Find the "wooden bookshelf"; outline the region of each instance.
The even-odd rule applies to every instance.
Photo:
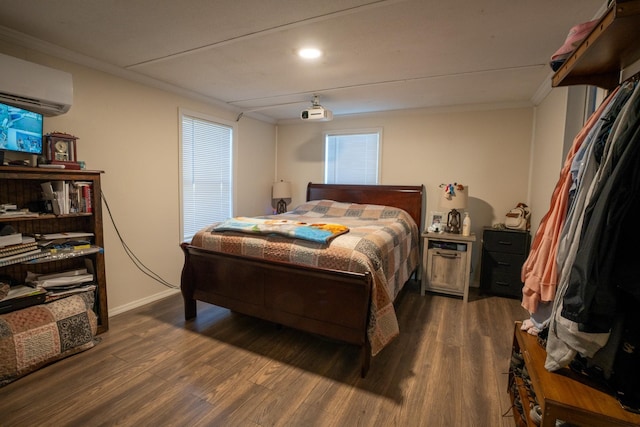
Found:
[[[43,214],[36,217],[16,217],[0,218],[0,225],[10,224],[17,232],[24,234],[43,234],[78,231],[94,233],[93,245],[104,248],[104,241],[102,220],[101,186],[101,171],[72,170],[14,166],[0,166],[0,203],[13,203],[22,208],[37,206],[42,199],[40,183],[50,181],[83,181],[90,182],[92,187],[91,201],[92,213],[73,213],[61,215]],[[108,330],[108,316],[105,265],[103,250],[90,254],[45,262],[14,264],[0,268],[0,274],[20,284],[24,281],[27,271],[45,274],[86,267],[88,260],[96,279],[96,302],[98,321],[98,334]]]

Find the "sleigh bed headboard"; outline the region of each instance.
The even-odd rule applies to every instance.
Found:
[[[307,201],[327,199],[342,202],[348,202],[362,204],[373,204],[391,206],[405,210],[410,214],[420,229],[423,223],[422,218],[422,213],[424,190],[424,186],[369,185],[329,184],[315,184],[310,182],[307,187]]]

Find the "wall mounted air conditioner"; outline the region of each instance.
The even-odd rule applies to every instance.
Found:
[[[6,55],[0,53],[0,102],[6,103],[40,113],[46,116],[54,116],[66,113],[70,109],[73,99],[73,85],[71,73],[65,72]]]

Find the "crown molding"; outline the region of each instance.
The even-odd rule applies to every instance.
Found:
[[[258,120],[274,124],[276,120],[256,112],[249,112],[243,113],[243,110],[228,103],[193,91],[146,76],[134,71],[110,64],[92,57],[84,55],[0,25],[0,40],[57,58],[131,81],[212,105],[230,112],[235,115],[242,114]]]

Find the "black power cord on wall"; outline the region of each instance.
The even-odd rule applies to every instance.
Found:
[[[127,255],[138,269],[146,275],[165,286],[174,289],[178,289],[180,286],[175,285],[164,279],[145,265],[138,258],[128,246],[124,240],[116,224],[105,195],[101,189],[101,195],[112,224],[121,243]]]

